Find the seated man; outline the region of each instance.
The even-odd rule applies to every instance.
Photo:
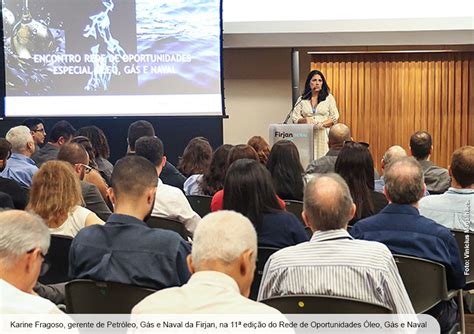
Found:
[[[248,299],[254,275],[257,250],[257,236],[252,224],[247,218],[238,213],[230,211],[221,211],[206,216],[200,223],[196,229],[192,252],[188,259],[188,266],[192,274],[188,283],[181,287],[165,289],[148,296],[133,308],[132,314],[181,313],[239,313],[258,314],[279,313],[278,311],[266,305]]]
[[[28,201],[28,189],[21,187],[19,183],[8,178],[0,177],[0,192],[7,194],[11,197],[15,209],[23,210],[26,206]],[[0,138],[0,172],[4,170],[7,164],[7,160],[11,154],[11,145],[5,138]]]
[[[0,212],[0,314],[61,314],[62,312],[49,300],[37,296],[33,289],[42,270],[44,256],[47,252],[50,244],[50,235],[47,227],[39,216],[22,211],[11,210]]]
[[[138,121],[134,122],[129,126],[127,139],[128,145],[128,154],[131,155],[135,154],[135,144],[138,139],[145,136],[155,136],[155,131],[152,124],[150,122],[143,120]],[[178,171],[174,165],[167,161],[164,166],[161,175],[161,179],[164,184],[168,184],[177,188],[182,189],[186,178]]]
[[[419,163],[413,157],[406,157],[395,161],[388,166],[385,171],[385,186],[384,191],[389,204],[377,214],[359,221],[351,230],[351,235],[358,239],[377,241],[385,244],[393,253],[427,259],[444,265],[446,269],[448,289],[462,289],[465,283],[463,266],[456,241],[448,229],[425,217],[421,216],[417,208],[425,189],[423,178],[423,171]],[[455,301],[451,302],[443,302],[435,306],[429,313],[438,319],[442,331],[451,328],[456,321],[457,307]]]
[[[187,230],[192,234],[201,218],[196,212],[194,212],[182,190],[172,186],[164,184],[158,177],[158,183],[154,206],[152,212],[152,216],[157,217],[162,217],[176,220],[184,224]],[[136,149],[136,155],[144,157],[156,166],[158,176],[160,176],[166,163],[166,158],[164,154],[163,142],[157,137],[142,137],[137,140],[135,145]]]
[[[394,145],[387,149],[387,151],[385,152],[381,161],[381,167],[384,172],[385,168],[385,167],[389,165],[389,164],[397,159],[407,156],[406,150],[401,147],[402,146]],[[377,192],[383,193],[383,190],[385,183],[383,175],[382,175],[379,180],[375,180],[374,189]]]
[[[327,173],[334,172],[335,163],[337,159],[339,153],[343,146],[345,141],[349,141],[352,140],[351,134],[350,130],[348,126],[342,123],[339,123],[332,126],[329,131],[328,136],[328,142],[329,150],[326,155],[318,159],[312,161],[308,166],[306,170],[306,174],[319,173]]]
[[[71,164],[77,176],[80,180],[81,189],[85,207],[96,214],[101,219],[105,221],[109,218],[111,212],[100,192],[96,185],[84,181],[85,174],[90,170],[89,163],[89,156],[85,149],[79,143],[69,143],[64,145],[63,145],[59,151],[57,158],[58,160],[65,161]]]
[[[345,181],[337,174],[331,173],[316,176],[306,185],[302,218],[314,233],[311,241],[282,249],[271,256],[266,264],[257,300],[283,295],[306,294],[329,295],[351,298],[384,306],[391,309],[395,313],[414,313],[413,309],[392,255],[387,247],[380,243],[353,239],[346,230],[348,222],[353,218],[356,209]]]
[[[435,165],[430,160],[431,155],[433,148],[431,135],[425,131],[418,131],[413,134],[410,139],[410,149],[413,156],[420,164],[422,168],[424,176],[424,180],[427,190],[431,194],[437,194],[444,193],[449,187],[451,181],[447,169]]]
[[[43,145],[46,137],[46,133],[45,129],[44,122],[42,119],[38,118],[28,118],[23,121],[22,125],[28,127],[35,143],[36,149],[35,151],[38,151]]]
[[[75,134],[76,130],[68,121],[63,120],[56,123],[51,130],[48,143],[41,148],[40,150],[36,151],[32,158],[36,163],[39,168],[44,162],[57,159],[57,156],[61,147],[65,144],[69,143]]]
[[[31,187],[32,179],[33,175],[37,172],[38,169],[31,157],[35,151],[35,144],[29,130],[26,126],[16,126],[9,130],[6,135],[6,140],[9,141],[12,147],[12,153],[10,158],[8,159],[6,168],[2,172],[0,176],[10,179],[19,183],[22,187],[27,188]]]
[[[187,282],[190,275],[186,263],[186,258],[190,251],[190,245],[175,232],[162,229],[151,229],[144,222],[151,212],[153,207],[158,177],[155,166],[143,157],[129,156],[117,161],[112,174],[109,195],[114,207],[114,213],[110,216],[105,225],[95,225],[81,230],[73,240],[69,256],[70,267],[69,276],[73,278],[85,278],[101,281],[108,281],[159,289],[175,286],[179,286]]]
[[[443,194],[437,195],[432,195],[421,199],[419,209],[421,214],[450,229],[474,231],[474,146],[465,146],[456,150],[453,154],[451,160],[451,164],[448,170],[451,177],[451,186],[448,191]]]

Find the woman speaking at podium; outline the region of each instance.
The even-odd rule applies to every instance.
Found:
[[[291,115],[292,122],[296,124],[313,124],[314,134],[314,159],[318,159],[326,154],[328,150],[328,136],[329,128],[338,121],[339,115],[334,97],[330,94],[330,90],[322,73],[317,70],[313,70],[308,75],[305,84],[304,92],[300,98],[296,102]]]

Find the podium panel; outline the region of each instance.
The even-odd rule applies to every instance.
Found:
[[[298,149],[301,163],[305,170],[309,163],[313,160],[314,154],[313,125],[311,124],[271,124],[269,127],[269,142],[271,146],[280,140],[289,140],[293,142]]]

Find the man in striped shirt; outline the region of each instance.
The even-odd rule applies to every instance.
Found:
[[[276,296],[300,294],[341,296],[381,305],[390,308],[395,313],[415,313],[397,269],[395,262],[388,248],[380,243],[353,239],[346,230],[348,221],[353,217],[356,209],[345,181],[338,174],[331,173],[314,177],[305,188],[303,218],[305,222],[314,232],[312,239],[307,242],[283,249],[272,255],[266,264],[258,297],[261,300]]]

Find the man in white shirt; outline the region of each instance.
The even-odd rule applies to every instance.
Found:
[[[389,249],[381,243],[362,240],[354,240],[347,232],[347,224],[352,218],[356,209],[345,181],[338,174],[331,173],[317,176],[308,183],[305,189],[303,219],[314,233],[310,241],[283,249],[273,254],[266,264],[257,300],[262,300],[277,296],[300,294],[312,295],[329,295],[351,298],[384,306],[396,313],[415,313],[397,269],[394,259]]]
[[[192,275],[188,283],[183,286],[161,290],[147,297],[133,308],[132,314],[159,314],[163,313],[172,314],[182,313],[225,314],[279,314],[278,311],[266,305],[248,299],[254,275],[257,250],[257,239],[255,230],[251,222],[241,214],[230,211],[220,211],[208,215],[200,222],[195,232],[192,253],[188,258],[188,266]]]
[[[23,211],[12,210],[0,212],[0,314],[63,314],[51,301],[36,295],[33,290],[42,269],[44,257],[50,245],[50,235],[47,227],[40,217]]]
[[[184,193],[178,188],[165,184],[159,178],[153,211],[151,215],[155,217],[161,217],[176,220],[184,224],[187,230],[192,234],[201,218],[191,207]],[[164,154],[163,142],[158,138],[154,136],[140,137],[135,144],[135,154],[144,157],[153,163],[156,167],[159,177],[166,163],[166,158]]]

